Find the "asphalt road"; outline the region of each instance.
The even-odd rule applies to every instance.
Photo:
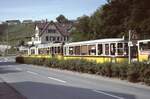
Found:
[[[21,64],[16,64],[14,61],[14,57],[1,57],[0,60],[0,78],[1,78],[20,93],[28,99],[150,99],[150,87],[148,87],[140,85],[136,85],[125,82],[125,83],[121,81],[117,81],[111,80],[107,78],[100,77],[89,75],[77,73],[66,71],[59,70],[46,68],[47,67],[40,67],[31,65]]]

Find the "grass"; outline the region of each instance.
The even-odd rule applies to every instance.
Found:
[[[25,40],[23,41],[28,41],[30,39],[34,32],[34,26],[36,25],[32,24],[20,24],[16,25],[11,25],[6,28],[4,32],[4,33],[1,34],[0,37],[1,35],[0,40],[2,42],[6,42],[7,40],[7,31],[8,33],[8,40],[10,45],[14,45],[14,46],[20,42],[18,41]]]

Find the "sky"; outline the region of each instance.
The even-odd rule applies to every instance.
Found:
[[[29,20],[27,19],[37,20],[46,19],[51,20],[55,20],[58,15],[62,14],[69,19],[75,19],[83,15],[91,15],[98,8],[102,5],[106,3],[106,0],[1,0],[0,5],[0,21],[10,20],[14,19],[13,20],[17,19],[22,20]]]

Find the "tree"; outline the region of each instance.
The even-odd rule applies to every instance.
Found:
[[[25,44],[24,40],[20,40],[18,45],[20,46],[24,46]]]
[[[65,23],[69,21],[68,20],[64,15],[60,15],[56,18],[57,22],[61,23]]]
[[[107,3],[101,7],[96,10],[91,16],[85,16],[78,18],[78,22],[76,26],[75,25],[77,34],[82,33],[83,37],[84,35],[84,40],[96,39],[100,38],[119,37],[124,36],[122,35],[128,36],[128,32],[129,30],[133,30],[140,35],[141,38],[140,39],[150,38],[150,8],[149,3],[150,5],[150,0],[107,0]],[[147,36],[144,36],[145,35]]]
[[[74,36],[74,37],[78,38],[74,41],[80,40],[80,41],[84,40],[88,40],[93,39],[92,29],[90,27],[90,17],[85,15],[83,16],[78,18],[77,20],[77,24],[75,24],[75,29],[72,34],[74,35]],[[81,35],[79,36],[75,36],[75,35]]]

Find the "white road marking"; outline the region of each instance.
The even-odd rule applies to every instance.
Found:
[[[19,68],[14,68],[17,70],[21,71],[23,69]]]
[[[37,75],[39,74],[31,71],[26,71],[29,73],[36,75]]]
[[[111,94],[101,91],[97,90],[92,90],[95,92],[109,96],[117,99],[123,99],[125,98],[121,97]]]
[[[51,77],[48,77],[49,79],[57,81],[64,83],[66,83],[66,81],[59,79]]]
[[[66,81],[59,79],[51,77],[46,77],[49,79],[57,81],[62,83],[66,83]],[[38,73],[30,71],[25,71],[31,74],[38,75],[44,77],[46,76],[40,75]]]

